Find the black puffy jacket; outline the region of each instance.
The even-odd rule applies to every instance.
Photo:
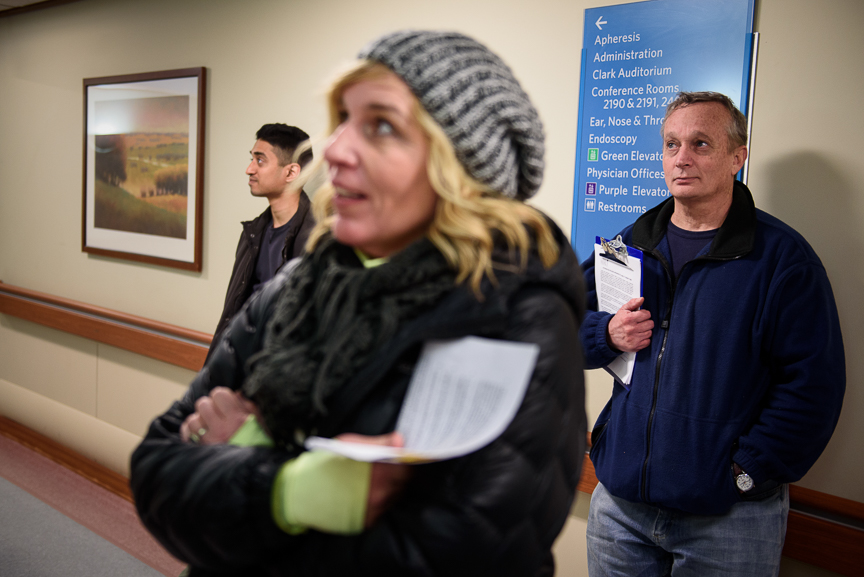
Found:
[[[140,517],[148,529],[174,555],[192,565],[192,575],[421,575],[522,576],[551,575],[554,569],[551,547],[570,511],[583,460],[586,435],[582,353],[577,334],[584,307],[583,279],[577,260],[562,233],[556,230],[562,254],[556,265],[545,271],[534,254],[525,273],[496,272],[497,286],[484,280],[482,303],[466,287],[456,287],[435,309],[406,324],[328,405],[328,414],[317,434],[330,437],[348,431],[374,436],[392,431],[423,341],[472,335],[539,344],[540,354],[525,397],[514,420],[497,440],[470,455],[447,461],[417,466],[404,496],[371,528],[356,536],[337,536],[312,530],[295,537],[282,532],[271,518],[271,487],[281,464],[296,456],[284,450],[256,447],[200,446],[180,441],[179,428],[196,400],[217,385],[238,389],[246,376],[246,359],[259,349],[275,298],[290,273],[285,266],[272,282],[259,291],[233,320],[225,336],[183,398],[152,423],[146,437],[133,454],[130,480]]]

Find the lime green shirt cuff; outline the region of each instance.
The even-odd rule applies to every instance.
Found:
[[[273,447],[274,443],[270,437],[264,430],[255,416],[250,414],[243,425],[236,431],[228,441],[228,444],[239,446],[256,446]]]
[[[371,475],[371,463],[359,462],[325,451],[305,452],[295,459],[284,464],[277,475],[273,488],[272,498],[273,516],[279,528],[291,534],[300,533],[309,528],[329,533],[347,535],[360,534],[363,529]]]

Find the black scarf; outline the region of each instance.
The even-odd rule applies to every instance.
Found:
[[[316,419],[326,415],[327,399],[341,388],[405,322],[428,310],[455,286],[455,273],[441,254],[428,239],[423,238],[395,255],[385,264],[369,269],[364,268],[353,250],[327,236],[295,269],[277,299],[273,315],[267,324],[262,350],[251,358],[251,374],[243,386],[243,393],[260,407],[266,426],[278,445],[291,445],[298,429],[306,433],[314,427]]]

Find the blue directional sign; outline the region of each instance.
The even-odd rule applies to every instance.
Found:
[[[572,243],[581,260],[592,254],[595,236],[611,237],[652,207],[669,197],[662,166],[662,140],[659,132],[667,104],[681,91],[714,91],[726,94],[746,114],[749,91],[754,0],[651,0],[585,10],[581,74],[573,217]]]

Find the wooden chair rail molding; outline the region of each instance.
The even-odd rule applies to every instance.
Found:
[[[0,312],[46,326],[196,371],[202,367],[213,335],[108,309],[9,285],[0,281]]]
[[[197,371],[201,368],[211,339],[211,335],[5,284],[0,281],[0,312]],[[790,489],[791,510],[789,517],[784,553],[788,557],[850,577],[861,577],[864,566],[864,504],[793,485]],[[0,433],[12,438],[127,499],[132,499],[125,478],[43,436],[0,415]],[[591,494],[597,483],[593,465],[586,453],[578,491]]]

